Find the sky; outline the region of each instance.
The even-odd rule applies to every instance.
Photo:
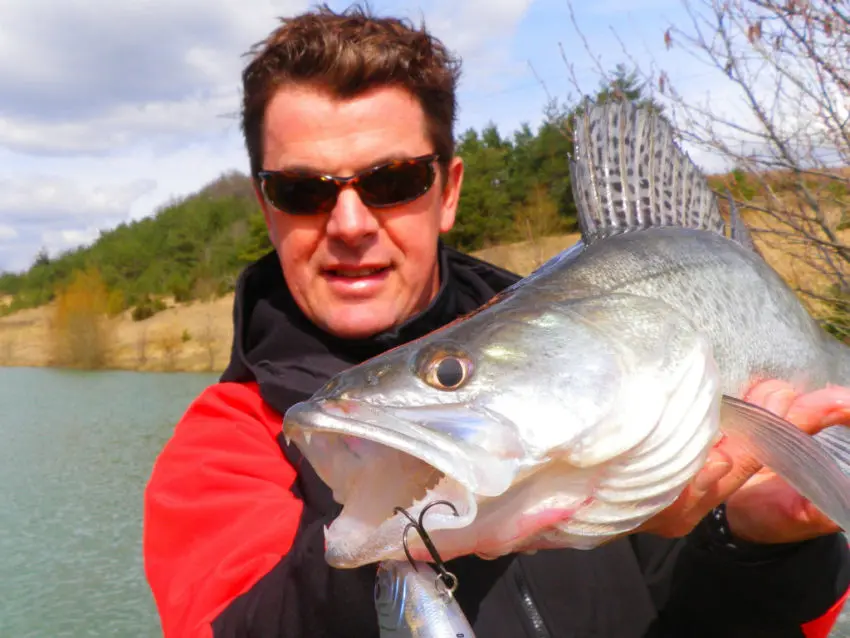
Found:
[[[226,171],[248,169],[238,118],[240,78],[246,51],[276,26],[276,19],[309,8],[314,3],[292,0],[0,0],[0,272],[28,269],[39,250],[46,249],[51,256],[90,241],[117,224],[148,216],[177,198],[191,194]],[[373,10],[421,21],[463,59],[457,132],[493,123],[507,136],[526,122],[538,126],[548,97],[570,100],[581,90],[591,94],[600,84],[597,63],[606,70],[628,60],[618,38],[640,65],[661,64],[685,93],[710,93],[717,76],[678,52],[665,49],[662,36],[669,25],[688,20],[679,0],[575,0],[572,7],[578,24],[592,51],[588,52],[571,21],[569,0],[371,0]],[[711,161],[694,152],[694,159],[705,168]],[[337,10],[348,6],[349,1],[328,3]]]

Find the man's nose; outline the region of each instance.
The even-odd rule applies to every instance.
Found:
[[[340,193],[336,204],[331,213],[327,226],[327,236],[338,239],[348,244],[355,245],[376,233],[380,227],[378,221],[373,213],[362,201],[354,189],[345,187]]]

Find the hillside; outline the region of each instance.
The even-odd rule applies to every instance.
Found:
[[[44,253],[37,256],[31,268],[20,274],[0,273],[0,299],[6,299],[6,312],[37,307],[54,300],[57,291],[68,284],[75,272],[91,268],[97,270],[112,293],[109,312],[115,313],[138,307],[151,307],[151,297],[169,296],[182,301],[231,291],[236,272],[269,248],[262,216],[257,205],[250,180],[244,175],[234,172],[222,176],[193,195],[171,202],[152,217],[124,224],[102,233],[91,246],[81,247],[51,259]]]

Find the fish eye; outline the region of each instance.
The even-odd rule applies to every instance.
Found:
[[[461,386],[469,377],[470,368],[468,360],[452,355],[441,355],[433,360],[429,366],[425,379],[432,386],[442,390],[454,390]]]

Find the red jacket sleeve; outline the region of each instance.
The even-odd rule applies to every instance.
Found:
[[[263,402],[255,384],[219,383],[208,388],[187,410],[157,460],[145,492],[143,547],[146,574],[158,609],[165,637],[197,638],[212,636],[211,623],[233,599],[246,592],[285,556],[295,539],[303,504],[290,491],[296,473],[282,453],[276,439],[283,419]]]
[[[848,589],[840,599],[822,616],[803,625],[801,629],[805,638],[827,638],[834,627],[846,602],[850,596],[850,589]]]

